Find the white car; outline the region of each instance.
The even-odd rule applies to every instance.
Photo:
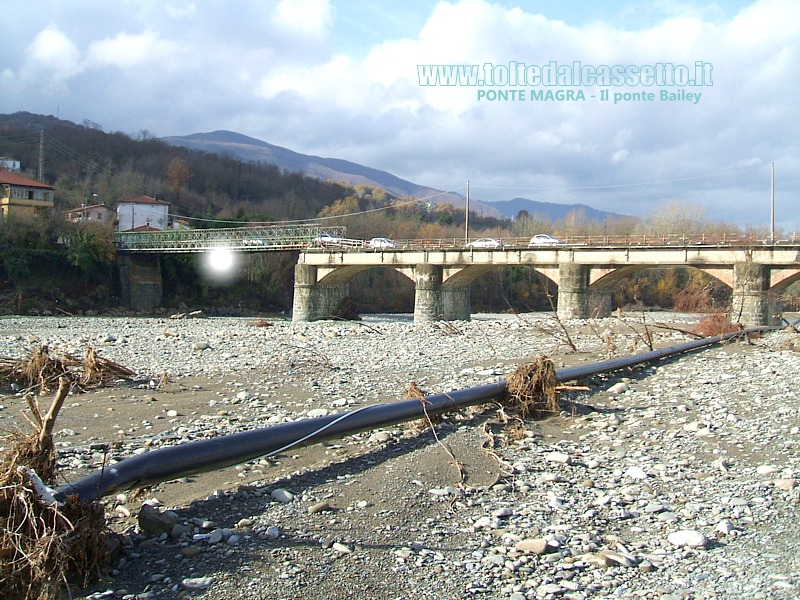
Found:
[[[482,239],[475,240],[467,244],[467,248],[498,248],[502,246],[502,244],[499,240],[492,238],[480,238]]]
[[[565,243],[563,241],[555,237],[551,236],[547,234],[537,234],[532,237],[528,245],[529,247],[538,246],[555,246],[562,245]]]
[[[371,239],[368,244],[369,248],[380,249],[394,249],[399,248],[399,244],[392,240],[387,238],[381,237],[377,237]]]
[[[341,239],[329,233],[323,233],[316,237],[312,240],[312,244],[316,246],[323,246],[321,247],[338,245],[341,243]]]

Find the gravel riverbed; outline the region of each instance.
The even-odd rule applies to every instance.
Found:
[[[106,579],[89,590],[72,590],[72,597],[143,599],[197,597],[209,600],[327,598],[490,598],[527,599],[646,598],[675,599],[800,598],[800,335],[783,330],[591,380],[587,389],[564,392],[561,414],[505,430],[491,406],[450,415],[435,429],[402,425],[360,434],[105,499],[109,522],[124,543]],[[0,317],[0,356],[22,358],[38,343],[79,357],[91,343],[102,355],[139,373],[134,380],[69,396],[56,425],[62,478],[71,482],[110,461],[172,445],[398,399],[412,381],[427,393],[460,389],[507,378],[520,365],[546,353],[560,367],[645,351],[641,315],[564,323],[578,352],[571,351],[556,322],[546,315],[475,315],[472,321],[415,326],[408,316],[369,316],[362,321],[295,324],[283,319],[205,318]],[[697,317],[657,313],[646,315],[657,348],[690,339],[675,329],[690,329]],[[22,394],[0,389],[0,428],[21,427]]]

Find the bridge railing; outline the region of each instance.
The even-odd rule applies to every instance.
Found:
[[[221,247],[239,251],[296,250],[339,251],[373,251],[377,252],[411,250],[463,250],[477,238],[396,239],[397,248],[370,248],[368,240],[344,237],[347,229],[342,226],[298,225],[256,225],[247,227],[227,228],[154,231],[132,231],[115,233],[115,242],[120,252],[158,252],[162,253],[201,252]],[[661,235],[636,234],[630,235],[569,236],[561,238],[561,244],[554,247],[588,246],[694,246],[698,245],[749,246],[768,244],[800,244],[800,237],[795,234],[771,241],[758,235],[725,234],[687,236],[679,234]],[[496,237],[503,248],[529,248],[531,237]],[[534,246],[538,249],[552,248],[555,246]],[[321,241],[323,234],[329,235]]]

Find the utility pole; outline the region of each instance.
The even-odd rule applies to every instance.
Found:
[[[470,193],[470,183],[467,179],[466,190],[466,196],[465,219],[465,245],[469,240],[469,215]]]
[[[770,238],[770,242],[774,244],[775,240],[775,165],[774,160],[771,164],[771,219]]]
[[[40,131],[39,150],[39,155],[37,175],[37,181],[44,183],[44,131]]]

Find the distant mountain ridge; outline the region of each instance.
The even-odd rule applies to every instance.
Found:
[[[267,162],[287,171],[298,172],[323,180],[342,181],[350,185],[367,185],[380,188],[397,197],[429,198],[432,203],[448,202],[456,206],[465,206],[465,197],[459,194],[448,193],[402,179],[387,172],[341,159],[329,158],[303,154],[238,133],[224,130],[160,138],[164,142],[171,145],[228,156],[248,162]],[[480,215],[501,218],[505,216],[489,204],[478,201],[470,202],[470,211]]]
[[[492,202],[491,205],[510,218],[515,218],[521,210],[525,210],[531,215],[539,214],[554,222],[565,218],[571,213],[578,211],[582,212],[588,220],[602,222],[607,218],[628,218],[624,215],[599,210],[584,204],[572,204],[568,205],[555,203],[532,200],[525,198],[518,197],[510,200]]]
[[[463,195],[439,190],[405,180],[390,173],[341,159],[320,157],[301,153],[238,133],[224,130],[210,132],[160,138],[163,142],[175,146],[227,156],[247,162],[263,162],[273,164],[286,171],[297,172],[323,180],[341,181],[351,185],[367,185],[380,188],[397,197],[429,198],[432,203],[447,203],[463,208],[467,202]],[[521,210],[526,210],[531,214],[539,214],[553,221],[558,221],[574,210],[582,210],[588,219],[602,222],[605,218],[623,216],[598,210],[585,205],[568,205],[517,198],[504,201],[486,202],[471,197],[469,210],[481,216],[514,219]]]

